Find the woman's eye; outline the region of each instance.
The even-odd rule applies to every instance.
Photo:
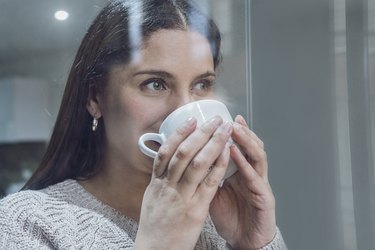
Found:
[[[203,81],[196,83],[193,87],[193,89],[198,90],[208,90],[212,87],[213,83],[212,81]]]
[[[152,80],[147,82],[143,85],[144,87],[145,88],[149,90],[159,91],[160,90],[165,90],[166,88],[165,84],[161,81],[156,80]]]

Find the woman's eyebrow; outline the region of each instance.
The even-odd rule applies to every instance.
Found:
[[[142,70],[134,73],[133,76],[144,75],[155,75],[162,78],[167,78],[172,79],[175,77],[170,73],[165,71],[159,70]],[[200,75],[199,75],[194,79],[199,79],[208,77],[212,77],[216,78],[216,76],[215,72],[211,71],[208,70],[208,71]]]
[[[138,71],[133,74],[133,76],[142,75],[155,75],[165,78],[173,78],[173,75],[165,71],[157,70],[141,70],[143,71]]]
[[[215,72],[209,71],[207,71],[207,72],[197,76],[197,77],[194,78],[194,81],[199,80],[204,78],[213,77],[215,79],[216,79],[216,75]]]
[[[215,77],[216,79],[216,75],[215,72],[211,71],[207,71],[207,72],[202,74],[197,77],[198,78],[211,77]]]

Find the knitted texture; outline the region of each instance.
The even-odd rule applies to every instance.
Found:
[[[129,218],[110,207],[99,201],[74,180],[67,180],[42,190],[35,191],[29,190],[10,195],[0,201],[0,249],[117,249],[132,249],[133,247],[138,228],[137,222]],[[227,249],[225,242],[217,233],[212,221],[208,218],[196,245],[195,250],[220,249]],[[273,241],[261,250],[280,250],[287,249],[279,231],[278,231]]]

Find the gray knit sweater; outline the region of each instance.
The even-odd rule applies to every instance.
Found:
[[[0,249],[132,249],[137,232],[138,226],[137,222],[129,218],[101,202],[89,193],[75,180],[67,180],[42,190],[34,191],[22,191],[8,196],[0,201]],[[195,249],[227,249],[225,242],[217,233],[212,222],[208,217],[200,236]],[[287,249],[278,229],[275,239],[262,249],[266,250],[277,249]]]

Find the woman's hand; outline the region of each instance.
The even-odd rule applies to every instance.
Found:
[[[145,192],[142,205],[139,227],[135,243],[135,249],[193,249],[201,232],[204,222],[208,216],[210,203],[215,195],[227,168],[230,156],[229,146],[227,142],[232,132],[232,123],[223,123],[221,118],[217,117],[196,128],[196,119],[190,119],[182,126],[161,146],[155,159],[151,181]]]
[[[236,116],[233,128],[232,138],[237,145],[231,146],[231,156],[238,169],[237,173],[225,181],[223,187],[219,189],[211,204],[210,211],[211,217],[219,234],[235,249],[258,249],[271,241],[275,235],[276,231],[275,212],[275,200],[268,180],[267,167],[267,159],[263,143],[248,127],[242,116]]]

